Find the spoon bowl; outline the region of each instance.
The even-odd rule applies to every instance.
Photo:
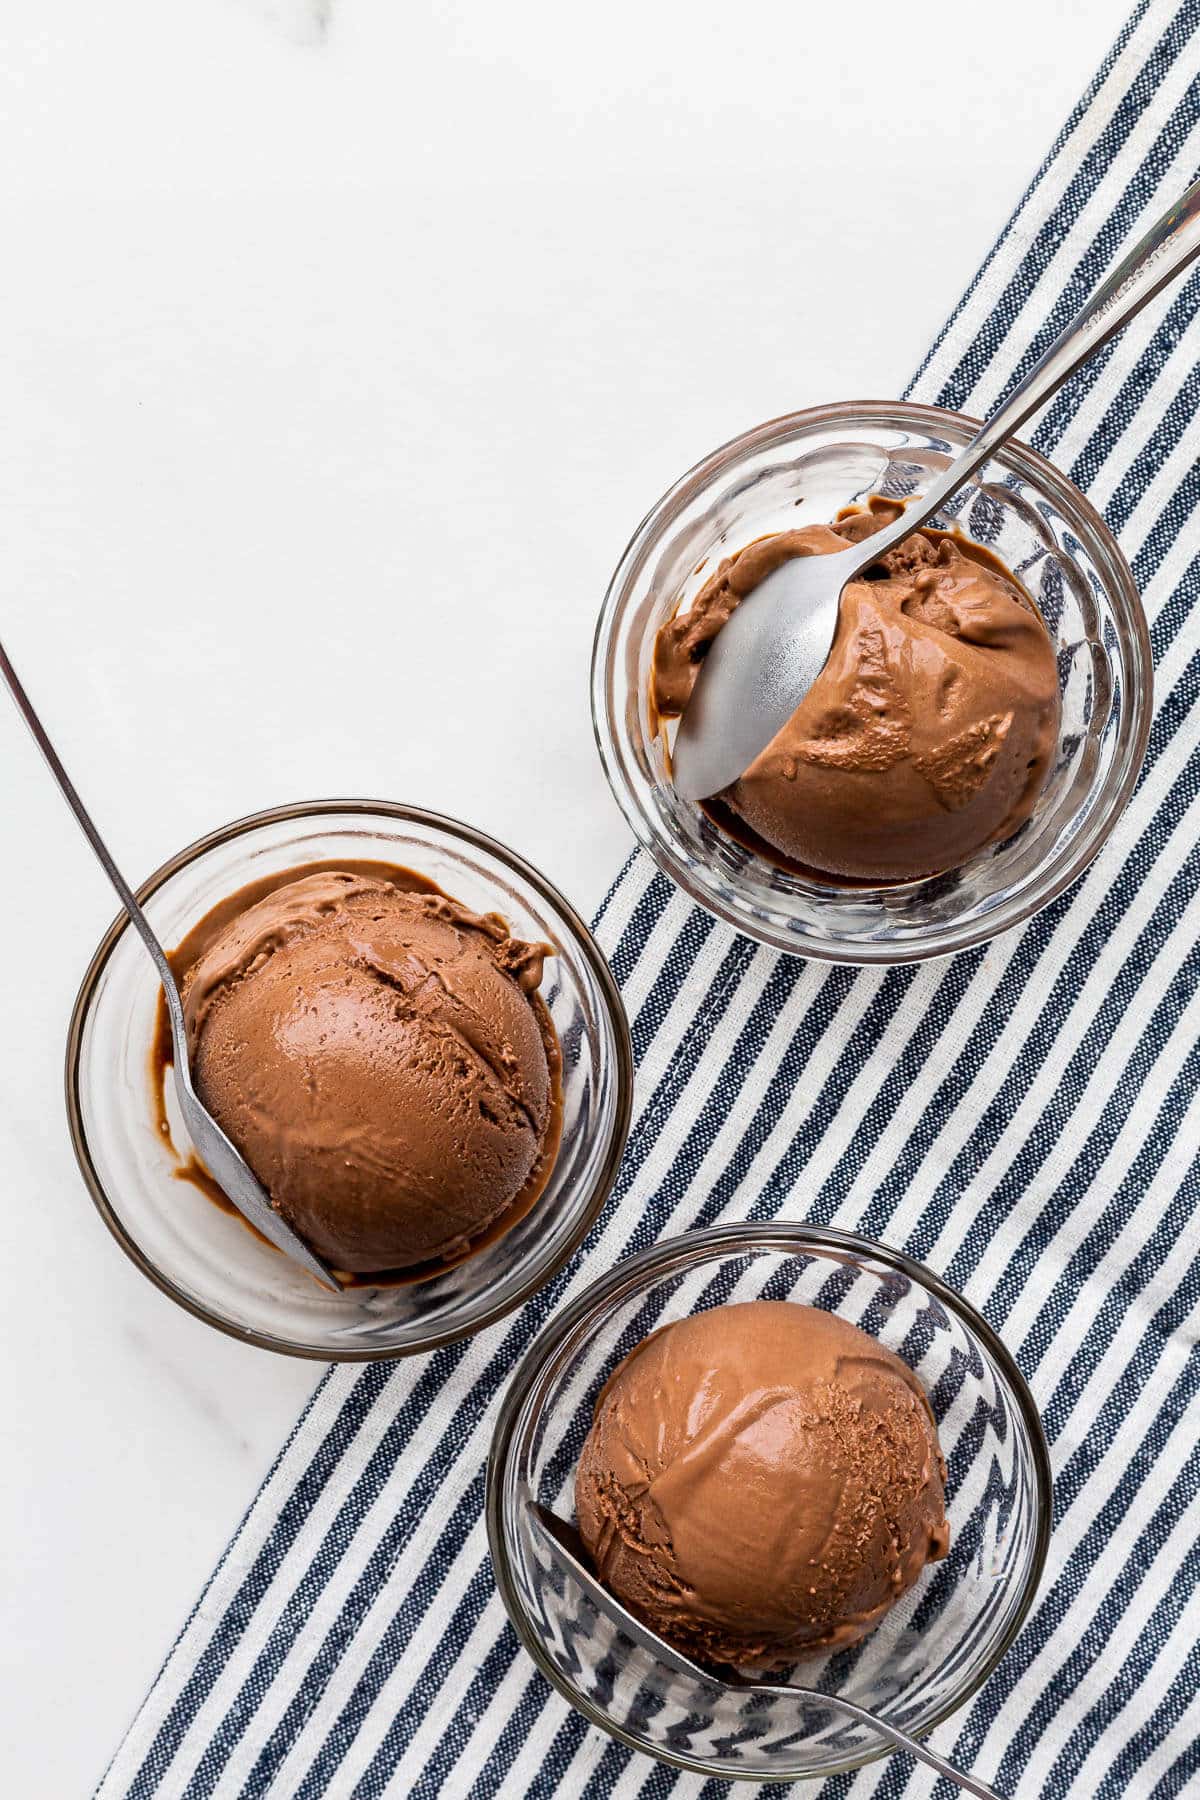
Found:
[[[842,588],[880,556],[878,545],[871,539],[838,553],[793,558],[758,584],[741,602],[711,644],[676,734],[672,752],[672,776],[677,793],[686,801],[701,801],[731,787],[789,720],[802,697],[816,680],[829,655]]]
[[[270,1197],[230,1139],[198,1097],[191,1077],[185,1021],[177,985],[168,969],[162,978],[172,1036],[174,1085],[184,1125],[202,1163],[237,1211],[279,1250],[308,1271],[324,1287],[336,1293],[342,1292],[339,1279],[286,1223],[273,1206]]]

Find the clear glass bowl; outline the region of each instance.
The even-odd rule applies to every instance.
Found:
[[[932,522],[961,530],[999,555],[1037,600],[1057,650],[1063,709],[1058,753],[1033,816],[1008,842],[988,846],[960,869],[921,881],[873,888],[828,886],[786,871],[737,845],[673,789],[647,706],[653,638],[678,601],[690,602],[721,557],[770,532],[833,519],[839,508],[877,493],[899,498],[922,490],[974,435],[976,423],[958,414],[906,403],[857,402],[811,409],[766,423],[715,451],[671,488],[639,527],[613,578],[599,618],[592,667],[593,717],[600,754],[614,794],[635,833],[663,869],[695,900],[748,935],[779,948],[824,960],[868,964],[912,961],[964,950],[1028,918],[1083,872],[1104,842],[1132,792],[1142,761],[1152,713],[1152,657],[1144,615],[1129,567],[1106,525],[1074,486],[1034,450],[1012,442]]]
[[[181,852],[147,881],[139,895],[162,941],[172,946],[218,901],[253,879],[311,861],[339,858],[382,860],[415,868],[474,910],[500,912],[517,935],[552,944],[541,989],[562,1045],[564,1105],[561,1149],[550,1182],[529,1214],[465,1262],[431,1280],[402,1286],[353,1288],[335,1297],[173,1172],[176,1162],[156,1129],[148,1068],[159,985],[152,963],[122,915],[110,928],[84,977],[69,1032],[66,1080],[70,1128],[81,1170],[105,1223],[138,1267],[179,1304],[229,1334],[270,1349],[326,1360],[364,1360],[419,1352],[480,1330],[525,1300],[565,1262],[602,1206],[615,1177],[628,1128],[632,1089],[632,1056],[623,1005],[607,964],[579,916],[546,880],[514,853],[462,823],[414,808],[381,802],[329,801],[280,808],[235,822]]]
[[[655,1326],[728,1301],[763,1297],[815,1303],[858,1324],[911,1364],[930,1397],[949,1471],[946,1502],[952,1537],[948,1557],[929,1567],[861,1646],[798,1663],[794,1679],[855,1701],[912,1733],[925,1734],[965,1703],[991,1673],[1019,1630],[1038,1587],[1050,1532],[1052,1493],[1049,1459],[1034,1402],[1013,1360],[985,1321],[938,1278],[897,1252],[846,1233],[804,1224],[725,1225],[669,1239],[619,1265],[587,1289],[540,1334],[514,1375],[497,1424],[489,1461],[486,1512],[490,1546],[499,1589],[519,1636],[545,1675],[585,1717],[628,1746],[699,1774],[761,1781],[824,1777],[859,1766],[885,1751],[883,1738],[828,1709],[802,1700],[755,1701],[711,1683],[690,1682],[622,1636],[592,1605],[560,1563],[530,1513],[533,1500],[573,1518],[573,1476],[599,1388],[618,1361]]]

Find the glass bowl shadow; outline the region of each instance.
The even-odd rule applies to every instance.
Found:
[[[797,1682],[852,1700],[920,1736],[959,1709],[988,1677],[1014,1639],[1035,1597],[1049,1538],[1053,1498],[1049,1458],[1033,1398],[1008,1351],[974,1309],[925,1269],[899,1253],[847,1233],[798,1224],[729,1224],[667,1240],[622,1263],[588,1288],[540,1335],[516,1371],[499,1416],[489,1460],[486,1511],[491,1554],[500,1592],[519,1637],[543,1673],[585,1717],[627,1746],[686,1770],[723,1779],[790,1781],[850,1771],[888,1750],[880,1735],[815,1702],[755,1697],[684,1677],[624,1636],[586,1597],[534,1520],[533,1501],[573,1518],[573,1476],[598,1391],[617,1362],[656,1326],[729,1301],[768,1298],[815,1304],[851,1320],[898,1354],[917,1372],[931,1400],[948,1466],[946,1507],[952,1535],[947,1559],[929,1567],[862,1645],[800,1662],[792,1673]]]
[[[560,1153],[547,1188],[528,1215],[465,1261],[430,1280],[405,1285],[353,1287],[334,1297],[188,1182],[176,1179],[177,1160],[156,1129],[149,1061],[159,987],[152,963],[122,914],[109,929],[84,978],[71,1020],[66,1059],[67,1106],[73,1142],[82,1173],[103,1219],[134,1263],[175,1301],[220,1330],[265,1348],[320,1360],[371,1360],[420,1352],[479,1331],[520,1304],[559,1269],[582,1239],[611,1189],[627,1134],[632,1094],[632,1056],[623,1004],[607,964],[581,919],[544,877],[503,845],[457,821],[412,807],[378,801],[334,800],[276,808],[235,822],[188,847],[150,877],[138,894],[162,941],[172,946],[216,903],[249,881],[308,862],[347,858],[385,861],[414,868],[474,910],[500,912],[517,935],[552,944],[541,988],[563,1050],[563,1127]],[[176,1125],[175,1144],[186,1153],[187,1139]]]
[[[1152,711],[1153,664],[1146,620],[1130,569],[1107,526],[1074,485],[1033,449],[1012,441],[930,522],[962,531],[992,551],[1018,576],[1041,610],[1056,650],[1062,705],[1058,751],[1032,817],[1009,840],[984,847],[963,867],[923,880],[878,887],[845,887],[790,873],[734,842],[672,787],[663,742],[647,707],[656,632],[681,602],[685,608],[722,559],[765,534],[832,519],[840,508],[878,494],[900,499],[918,492],[956,457],[978,427],[963,415],[909,403],[851,402],[798,412],[766,423],[721,447],[682,478],[643,520],[614,575],[599,617],[592,663],[592,711],[599,752],[612,790],[634,832],[662,868],[690,897],[746,934],[779,949],[831,961],[865,964],[909,962],[966,950],[1029,918],[1081,874],[1107,839],[1133,790],[1145,751]]]

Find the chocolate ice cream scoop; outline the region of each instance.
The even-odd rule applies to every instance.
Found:
[[[354,1273],[423,1271],[457,1260],[496,1222],[525,1209],[545,1186],[556,1155],[559,1126],[559,1051],[549,1016],[537,993],[546,947],[515,940],[499,915],[477,915],[437,892],[406,891],[389,881],[345,870],[318,869],[276,888],[227,919],[186,971],[182,993],[196,1090],[262,1181],[282,1216],[331,1266]]]
[[[717,821],[768,854],[820,876],[859,882],[894,882],[927,876],[959,866],[984,845],[1011,835],[1032,813],[1057,748],[1060,702],[1054,649],[1039,613],[1012,576],[984,550],[948,533],[917,532],[884,554],[868,578],[850,581],[842,592],[836,635],[825,666],[784,728],[710,809]],[[652,698],[660,717],[684,714],[707,649],[744,598],[788,560],[841,550],[897,516],[898,507],[878,501],[870,509],[845,515],[831,526],[811,526],[757,540],[721,564],[688,608],[662,626],[655,645]]]
[[[861,1330],[835,1315],[791,1302],[758,1301],[715,1308],[665,1326],[638,1345],[615,1370],[601,1392],[576,1476],[576,1507],[581,1535],[607,1588],[663,1637],[701,1660],[769,1668],[787,1666],[807,1653],[850,1645],[871,1630],[930,1562],[946,1555],[949,1535],[944,1509],[945,1470],[927,1397],[908,1365]]]

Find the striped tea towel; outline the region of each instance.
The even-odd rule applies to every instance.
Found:
[[[1032,1383],[1053,1449],[1056,1527],[1038,1606],[985,1690],[934,1735],[935,1745],[1006,1791],[1082,1799],[1200,1794],[1200,1103],[1200,897],[1200,536],[1199,532],[1200,271],[1135,323],[1047,412],[1035,442],[1089,492],[1119,535],[1147,601],[1157,666],[1157,714],[1141,785],[1121,827],[1085,878],[1018,933],[945,963],[868,971],[818,965],[760,948],[695,909],[638,853],[612,888],[598,926],[629,1006],[639,1071],[633,1133],[615,1194],[580,1256],[522,1310],[476,1339],[397,1366],[339,1367],[326,1376],[216,1570],[100,1787],[103,1797],[360,1796],[716,1796],[728,1790],[632,1755],[579,1720],[520,1651],[493,1587],[482,1519],[484,1461],[500,1395],[517,1357],[553,1308],[628,1250],[704,1222],[780,1214],[849,1226],[911,1251],[965,1291],[1004,1335]],[[1194,179],[1200,159],[1200,0],[1151,0],[1139,8],[915,382],[915,395],[978,414],[990,409],[1164,201]],[[827,1796],[931,1794],[930,1775],[899,1758],[826,1783]]]

